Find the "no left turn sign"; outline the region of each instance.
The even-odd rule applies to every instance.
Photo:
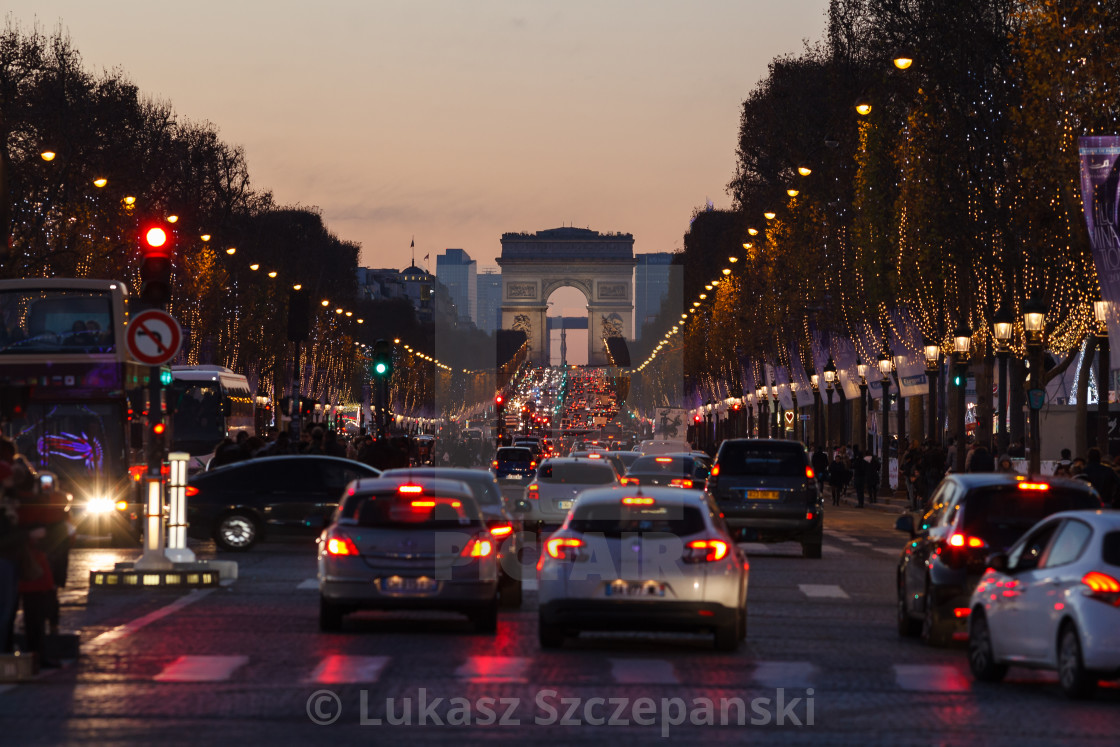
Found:
[[[163,365],[171,361],[178,353],[182,343],[182,331],[180,325],[172,316],[161,310],[146,310],[132,317],[127,328],[126,335],[127,346],[131,356],[141,363],[153,366]]]

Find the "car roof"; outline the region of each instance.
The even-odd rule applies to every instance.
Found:
[[[1089,522],[1091,524],[1105,528],[1120,528],[1120,512],[1107,509],[1084,509],[1080,510],[1072,510],[1059,512],[1046,517],[1039,521],[1048,521],[1057,518],[1073,518]]]
[[[580,493],[577,505],[584,506],[590,503],[607,504],[619,501],[625,497],[644,497],[653,498],[656,502],[696,506],[705,509],[709,508],[704,491],[655,486],[638,488],[623,486],[587,489]]]
[[[566,456],[568,457],[561,456],[559,457],[549,457],[542,461],[541,465],[548,464],[560,464],[567,463],[590,464],[610,464],[609,459],[604,458],[592,459],[588,456]]]
[[[490,470],[455,467],[440,467],[426,466],[424,467],[396,468],[387,470],[382,473],[382,478],[396,478],[409,476],[450,480],[460,480],[464,481],[473,480],[497,483]]]
[[[276,455],[253,457],[222,465],[198,474],[197,476],[216,474],[235,468],[240,468],[251,464],[272,463],[283,461],[306,461],[310,460],[334,462],[341,463],[346,466],[356,466],[363,470],[371,470],[379,474],[381,470],[351,459],[322,454],[283,454]]]
[[[986,472],[981,473],[947,474],[944,479],[952,481],[969,490],[991,486],[1010,485],[1028,481],[1049,484],[1055,486],[1087,493],[1094,492],[1091,484],[1081,480],[1060,477],[1036,475],[1029,478],[1017,473],[1010,473]]]
[[[457,497],[465,497],[473,499],[473,495],[466,483],[460,480],[444,479],[420,476],[414,476],[406,480],[399,479],[407,476],[407,470],[402,470],[402,474],[389,478],[382,477],[368,478],[361,478],[353,483],[354,493],[373,493],[386,491],[390,492],[395,491],[402,483],[418,484],[422,486],[426,492],[444,495],[453,495]]]

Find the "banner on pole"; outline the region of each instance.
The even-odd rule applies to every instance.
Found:
[[[1100,286],[1101,299],[1108,302],[1107,326],[1112,350],[1120,349],[1120,320],[1117,315],[1120,308],[1120,221],[1120,193],[1117,188],[1120,181],[1120,135],[1080,137],[1078,141],[1081,165],[1081,185],[1084,211],[1091,246]]]

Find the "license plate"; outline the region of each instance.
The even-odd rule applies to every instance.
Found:
[[[616,581],[605,585],[605,596],[610,597],[664,597],[666,585],[662,583],[648,582],[626,582]]]
[[[765,491],[749,490],[745,492],[747,500],[778,500],[779,496],[779,491]]]
[[[557,502],[558,508],[561,510],[567,510],[571,508],[573,501],[571,500],[563,500]]]
[[[407,577],[394,576],[380,579],[380,586],[381,590],[388,593],[403,594],[421,594],[433,592],[438,588],[438,582],[434,579],[427,577]]]

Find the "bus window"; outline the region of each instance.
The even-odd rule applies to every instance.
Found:
[[[215,382],[178,380],[174,384],[172,398],[175,404],[175,411],[172,433],[173,437],[172,450],[185,451],[193,456],[209,454],[226,435],[222,410],[222,397],[219,384]]]

